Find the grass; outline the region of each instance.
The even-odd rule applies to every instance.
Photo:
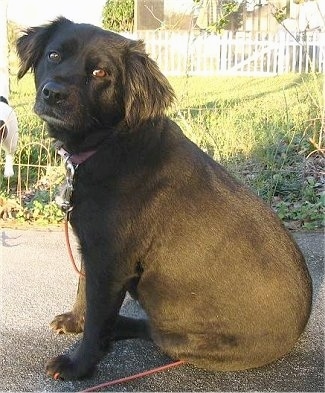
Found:
[[[288,227],[294,229],[317,229],[323,225],[323,213],[324,203],[322,169],[324,158],[322,151],[323,80],[321,75],[310,74],[306,75],[289,74],[283,76],[264,78],[238,77],[234,78],[218,77],[172,77],[170,81],[176,92],[178,99],[170,114],[181,127],[187,136],[249,186],[276,210],[278,214]],[[12,92],[11,103],[15,108],[20,122],[20,146],[32,141],[46,142],[43,125],[33,113],[34,89],[32,77],[28,75],[18,83],[12,77],[11,88]]]
[[[323,76],[314,74],[302,75],[291,74],[270,78],[195,78],[171,80],[180,97],[176,118],[190,138],[242,180],[249,185],[267,202],[274,208],[290,229],[314,229],[322,227],[325,200],[323,191],[324,181],[324,159],[322,119],[324,105],[323,98]]]
[[[251,155],[258,150],[277,141],[284,136],[291,138],[296,135],[312,137],[308,129],[310,120],[317,117],[319,109],[316,103],[320,102],[320,97],[315,96],[321,89],[321,77],[315,78],[308,76],[302,77],[294,75],[288,75],[279,77],[267,78],[196,78],[188,81],[180,80],[171,80],[177,90],[185,92],[180,97],[180,108],[192,118],[198,120],[199,127],[203,126],[205,130],[207,149],[211,151],[216,159],[227,160],[240,153],[246,156]],[[201,133],[193,129],[194,139],[198,136],[203,142]],[[312,97],[310,91],[315,92]]]

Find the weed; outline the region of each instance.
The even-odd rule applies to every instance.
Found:
[[[25,208],[21,211],[17,213],[16,218],[18,222],[35,222],[39,225],[57,224],[61,223],[64,217],[64,214],[54,201],[50,201],[45,202],[44,199],[39,200],[35,198],[33,201],[25,205]]]

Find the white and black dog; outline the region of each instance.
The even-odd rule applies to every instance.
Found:
[[[15,152],[17,147],[18,137],[18,123],[16,114],[13,108],[9,106],[8,102],[6,98],[0,95],[0,146],[5,152],[5,163],[4,176],[7,177],[13,176],[14,173],[13,168],[13,156]]]

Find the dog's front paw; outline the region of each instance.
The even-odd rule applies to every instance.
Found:
[[[53,331],[59,334],[75,333],[79,333],[83,332],[84,328],[84,316],[82,315],[83,316],[78,315],[73,312],[66,312],[68,313],[61,314],[56,316],[52,322],[51,321],[50,327]]]
[[[46,367],[46,374],[56,380],[71,380],[80,379],[89,376],[93,370],[82,368],[76,362],[72,361],[70,357],[63,355],[54,358],[47,362]]]

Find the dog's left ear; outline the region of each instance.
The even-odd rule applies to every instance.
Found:
[[[24,31],[24,35],[18,38],[16,44],[16,48],[18,55],[20,59],[20,67],[18,73],[18,79],[21,79],[27,72],[30,69],[34,70],[34,69],[42,54],[44,39],[44,35],[45,29],[42,27],[32,27]]]
[[[143,121],[156,118],[162,115],[175,99],[175,95],[173,90],[166,77],[162,74],[157,65],[145,52],[143,41],[130,41],[127,53],[125,83],[125,120],[130,128],[135,128]]]
[[[18,55],[20,59],[20,68],[18,72],[18,79],[20,79],[26,74],[29,69],[34,70],[42,55],[45,47],[49,39],[60,25],[67,24],[71,24],[71,21],[63,17],[58,17],[57,19],[48,24],[43,25],[34,27],[27,28],[24,32],[24,34],[17,39],[16,44],[16,48]]]

